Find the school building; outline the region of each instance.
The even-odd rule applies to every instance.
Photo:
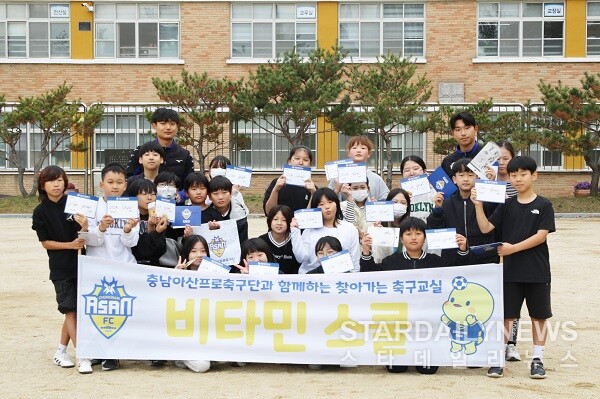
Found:
[[[426,73],[434,88],[431,101],[454,104],[471,103],[490,98],[499,105],[498,112],[519,110],[527,101],[540,102],[539,81],[577,85],[585,72],[600,72],[600,1],[585,0],[543,1],[434,0],[406,1],[206,1],[200,0],[51,2],[0,1],[0,94],[4,94],[7,102],[17,102],[20,96],[38,95],[65,82],[73,86],[72,96],[87,106],[100,102],[106,105],[106,116],[97,130],[88,154],[70,152],[65,148],[53,155],[50,162],[64,166],[79,188],[87,174],[96,175],[105,162],[105,149],[132,149],[149,139],[149,126],[143,115],[144,109],[155,107],[159,101],[151,77],[179,77],[182,69],[214,76],[243,77],[258,64],[266,63],[285,51],[295,49],[304,55],[317,46],[328,48],[338,45],[350,53],[347,62],[367,64],[376,62],[376,57],[389,51],[416,59],[419,74]],[[222,151],[240,165],[255,168],[252,193],[261,193],[268,182],[281,171],[289,146],[285,141],[251,123],[239,123],[228,127],[226,146]],[[583,159],[564,156],[535,145],[529,153],[541,164],[541,194],[550,196],[569,195],[575,182],[590,179]],[[317,120],[309,144],[316,153],[315,181],[322,184],[324,179],[323,166],[325,162],[345,157],[346,136],[330,130],[323,121]],[[405,134],[394,140],[394,160],[413,153],[422,156],[431,170],[437,167],[443,157],[433,153],[432,134]],[[9,148],[0,141],[0,194],[18,194],[15,168],[4,156]],[[40,133],[26,125],[19,146],[19,154],[32,169]],[[240,134],[250,137],[250,146],[235,149],[234,136]],[[372,167],[382,167],[381,155],[372,158]]]

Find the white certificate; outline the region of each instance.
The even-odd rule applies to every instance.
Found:
[[[377,246],[396,247],[398,243],[396,235],[396,229],[392,228],[368,226],[368,234],[372,237],[372,246]]]
[[[320,260],[323,269],[325,274],[342,273],[353,270],[354,266],[353,262],[348,250],[344,250],[335,254],[324,257]]]
[[[227,164],[225,177],[229,179],[234,185],[236,184],[245,187],[250,187],[251,180],[252,174],[252,169],[233,166]]]
[[[77,193],[69,192],[67,198],[64,213],[73,214],[80,213],[89,218],[95,218],[98,202],[98,197],[92,196]]]
[[[360,162],[360,163],[338,164],[338,183],[344,184],[359,183],[363,183],[367,181],[366,172],[367,171],[365,162]]]
[[[477,192],[477,200],[485,202],[505,203],[506,197],[506,191],[507,183],[503,181],[477,180],[475,182],[475,188]]]
[[[202,261],[198,269],[199,272],[205,272],[215,274],[229,274],[232,266],[229,266],[208,257],[203,257]]]
[[[305,181],[311,179],[311,167],[305,167],[289,165],[283,165],[283,174],[286,178],[286,184],[289,185],[305,187]]]
[[[499,159],[500,155],[500,147],[493,142],[488,142],[480,151],[471,161],[468,166],[472,170],[477,174],[479,178],[484,180],[488,178],[485,176],[486,167],[491,167],[491,165]]]
[[[372,222],[377,221],[394,221],[393,202],[391,201],[375,201],[373,202],[366,202],[365,207],[366,221]]]
[[[310,208],[306,209],[299,209],[294,212],[294,216],[298,222],[298,226],[300,229],[319,228],[323,227],[323,221],[322,210],[319,208]]]
[[[428,193],[431,191],[430,184],[426,174],[422,174],[424,175],[414,176],[407,179],[400,180],[401,188],[407,191],[413,195],[411,196],[416,196]]]
[[[249,265],[249,275],[275,275],[279,274],[279,264],[275,263],[255,262],[249,262],[248,267]]]
[[[456,241],[456,228],[446,228],[444,229],[440,229],[426,230],[427,248],[430,249],[441,249],[458,248]]]
[[[87,232],[80,232],[82,231],[78,232],[78,238],[82,238],[85,240],[85,244],[88,245],[97,246],[98,240],[98,235],[93,233]]]
[[[159,217],[166,216],[169,222],[174,222],[176,213],[176,202],[177,201],[161,197],[157,197],[156,202],[148,205],[149,210],[152,206],[155,210],[155,214]],[[154,206],[150,205],[154,204]]]
[[[107,197],[107,214],[111,216],[114,219],[122,219],[139,218],[138,200],[137,197]]]
[[[348,164],[353,162],[352,159],[348,158],[348,159],[339,160],[335,161],[327,162],[325,164],[326,179],[329,181],[330,180],[339,178],[338,177],[338,166],[341,164]]]

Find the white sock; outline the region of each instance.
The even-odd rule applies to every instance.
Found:
[[[534,345],[533,348],[533,358],[539,358],[542,362],[544,359],[544,352],[545,346]]]
[[[64,345],[60,343],[59,343],[58,347],[57,352],[61,352],[62,353],[66,352],[67,346],[68,345]]]

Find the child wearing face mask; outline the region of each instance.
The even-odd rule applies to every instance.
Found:
[[[370,195],[368,178],[366,182],[347,184],[343,184],[341,187],[341,191],[347,200],[341,202],[340,205],[344,219],[345,220],[353,224],[358,229],[361,236],[367,232],[369,225],[374,224],[366,221],[366,216],[365,203],[368,201],[373,200]]]
[[[410,215],[411,198],[409,193],[403,189],[399,188],[396,188],[391,190],[386,199],[388,201],[392,201],[394,210],[394,220],[389,222],[384,222],[380,223],[381,227],[399,228],[402,221],[411,216]],[[384,246],[373,246],[372,250],[374,259],[376,263],[380,263],[385,258],[393,253],[402,252],[403,248],[401,237],[394,247]],[[376,227],[379,224],[375,223]]]

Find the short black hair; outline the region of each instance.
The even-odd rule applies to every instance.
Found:
[[[208,189],[209,183],[208,179],[207,178],[204,174],[197,172],[191,172],[185,179],[183,185],[185,187],[183,187],[186,191],[192,187],[203,186]]]
[[[424,170],[422,171],[426,171],[426,164],[424,160],[420,157],[416,155],[410,155],[405,157],[404,157],[401,162],[400,167],[401,173],[404,169],[404,167],[407,161],[412,161],[418,164]]]
[[[62,178],[64,182],[64,190],[66,190],[68,185],[68,178],[65,171],[61,167],[54,165],[49,165],[42,169],[38,177],[38,187],[39,201],[48,199],[48,195],[44,188],[45,183],[56,180]]]
[[[465,126],[477,126],[476,120],[472,114],[466,111],[462,111],[452,116],[449,121],[450,129],[454,130],[455,126],[455,125],[458,120],[462,120]]]
[[[158,142],[153,140],[145,143],[139,147],[139,157],[142,157],[145,153],[150,152],[155,152],[159,154],[164,160],[165,156],[165,152],[163,148]]]
[[[287,225],[287,232],[290,233],[291,229],[290,225],[293,218],[294,217],[292,209],[285,205],[277,205],[272,208],[267,215],[267,219],[268,231],[272,231],[271,224],[274,218],[279,212],[281,212],[286,221]]]
[[[468,166],[471,161],[471,159],[467,158],[463,158],[456,161],[452,164],[451,169],[452,175],[463,172],[469,172],[476,173]]]
[[[315,247],[315,255],[324,248],[325,245],[329,245],[329,247],[335,251],[339,252],[343,250],[342,245],[339,240],[338,238],[331,236],[323,236],[316,242]]]
[[[104,179],[107,173],[112,172],[118,174],[126,175],[124,168],[118,163],[110,163],[106,165],[105,165],[101,171],[101,180],[105,180]]]
[[[537,169],[537,165],[534,159],[529,156],[524,155],[520,156],[517,156],[513,158],[508,162],[507,167],[507,173],[513,173],[519,171],[517,170],[522,170],[529,171],[533,174]]]
[[[250,254],[258,252],[262,252],[266,254],[269,263],[276,263],[275,259],[271,249],[267,243],[263,239],[259,238],[251,238],[241,243],[241,257],[240,264],[243,264],[243,260]]]
[[[154,124],[158,122],[165,122],[172,121],[179,125],[181,121],[179,115],[175,110],[162,107],[158,107],[154,112],[151,119],[151,123]]]
[[[209,181],[208,188],[208,194],[221,190],[227,191],[231,193],[232,193],[233,185],[229,179],[228,179],[224,176],[217,176],[213,178]]]
[[[168,183],[166,184],[173,183],[178,189],[180,186],[180,179],[175,173],[167,171],[162,171],[164,172],[161,172],[155,177],[154,182],[157,186],[161,183]]]
[[[153,181],[144,178],[140,178],[135,180],[130,184],[128,186],[126,190],[126,196],[130,197],[134,197],[140,194],[146,193],[155,194],[157,193],[157,188]]]
[[[316,190],[312,197],[311,204],[311,208],[317,208],[320,201],[321,201],[322,197],[326,197],[327,199],[336,203],[336,215],[334,225],[337,225],[337,221],[342,220],[343,216],[338,195],[330,188],[324,187]]]
[[[226,157],[222,155],[218,155],[213,158],[209,164],[209,168],[219,168],[226,169],[226,166],[231,165],[232,165],[231,161]]]
[[[425,222],[419,218],[415,217],[409,217],[400,223],[400,238],[407,231],[413,230],[422,231],[426,238],[426,232],[427,226]]]

